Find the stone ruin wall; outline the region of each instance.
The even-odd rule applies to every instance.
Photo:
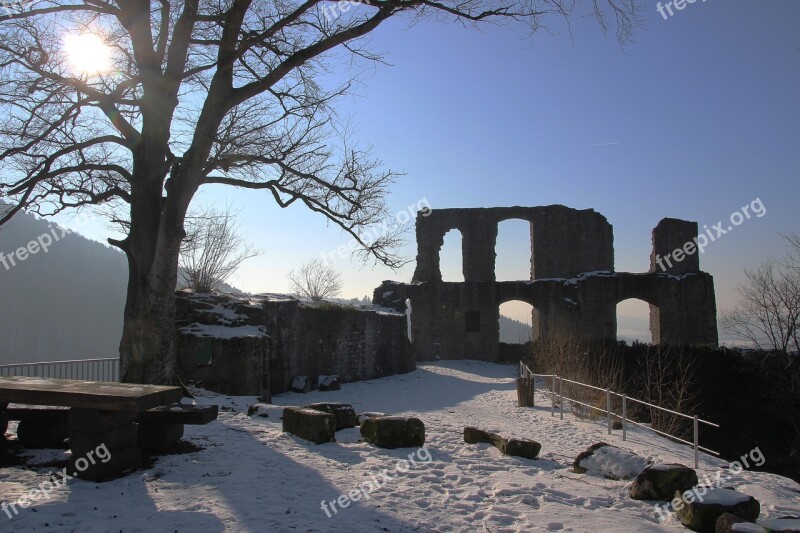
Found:
[[[700,270],[697,253],[663,271],[656,265],[656,253],[663,257],[697,236],[697,223],[665,218],[654,229],[650,271],[646,273],[614,272],[613,229],[604,216],[592,210],[578,210],[555,205],[542,207],[443,209],[418,214],[416,231],[418,248],[416,269],[411,283],[385,282],[374,291],[373,303],[403,311],[410,300],[412,342],[421,361],[439,358],[497,360],[499,341],[499,305],[510,300],[521,300],[532,305],[533,333],[534,339],[555,327],[586,340],[616,340],[616,304],[626,299],[637,298],[650,304],[651,331],[654,344],[718,344],[713,276]],[[499,222],[509,219],[522,219],[531,223],[531,280],[497,282],[495,275],[495,249]],[[442,282],[439,257],[445,234],[453,228],[461,231],[464,283]]]

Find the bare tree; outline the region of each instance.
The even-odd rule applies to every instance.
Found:
[[[660,407],[683,413],[693,413],[699,405],[699,395],[694,386],[698,368],[697,361],[689,350],[683,347],[672,348],[659,346],[648,346],[645,355],[638,360],[638,368],[635,378],[636,390],[642,394],[644,401]],[[651,407],[644,407],[654,429],[679,437],[686,437],[691,434],[692,428],[685,417]]]
[[[209,292],[216,288],[238,269],[243,261],[261,254],[244,237],[229,205],[224,212],[208,209],[187,218],[187,236],[181,246],[179,275],[185,286],[197,292]]]
[[[724,330],[733,335],[751,343],[760,350],[772,350],[786,354],[790,349],[800,351],[800,272],[800,237],[796,234],[783,235],[787,242],[787,252],[783,260],[768,260],[754,269],[745,270],[746,282],[737,288],[740,299],[737,307],[722,314],[721,323]]]
[[[338,295],[342,288],[341,276],[333,268],[329,266],[321,259],[314,259],[302,265],[296,273],[293,269],[287,276],[291,283],[293,292],[314,301],[320,301]]]
[[[487,21],[524,21],[536,32],[552,18],[567,20],[573,15],[592,14],[604,29],[614,23],[619,41],[626,41],[637,23],[635,0],[370,0],[330,21],[325,15],[325,0],[30,0],[0,17],[0,155],[4,170],[0,182],[0,195],[14,203],[0,225],[22,209],[46,216],[86,205],[112,204],[113,218],[121,223],[126,237],[110,241],[128,255],[129,279],[120,352],[122,382],[171,383],[175,379],[174,324],[178,261],[187,210],[200,186],[218,184],[267,192],[280,207],[301,203],[354,237],[372,258],[393,267],[404,261],[394,253],[399,237],[389,233],[367,244],[363,231],[388,216],[385,197],[395,175],[345,137],[337,141],[332,103],[358,80],[359,70],[340,86],[325,88],[329,71],[378,62],[381,58],[364,47],[363,39],[390,18],[434,16],[475,24]],[[80,58],[63,46],[63,36],[90,36]],[[87,59],[106,55],[104,64],[85,65]]]

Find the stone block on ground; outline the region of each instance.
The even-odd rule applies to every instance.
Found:
[[[629,496],[635,500],[648,500],[667,501],[673,499],[675,491],[685,492],[698,484],[698,476],[694,470],[681,464],[660,464],[647,467],[635,478],[629,489]]]
[[[308,376],[295,376],[292,381],[290,387],[290,391],[300,393],[309,393],[312,389],[312,383]]]
[[[763,527],[766,532],[771,533],[775,532],[786,533],[800,533],[800,517],[796,516],[787,516],[779,518],[759,520],[758,524]]]
[[[601,442],[593,445],[578,455],[573,463],[573,472],[580,474],[587,473],[591,475],[597,475],[609,479],[617,480],[632,479],[639,475],[648,465],[648,461],[632,452]]]
[[[184,434],[184,424],[148,423],[139,423],[137,445],[144,450],[158,452],[168,450],[176,444]]]
[[[695,531],[702,532],[714,532],[718,518],[727,512],[750,522],[756,522],[760,513],[760,503],[753,497],[731,489],[721,488],[710,490],[703,495],[700,488],[696,493],[698,498],[683,498],[683,505],[675,506],[677,515],[683,525]],[[675,492],[675,498],[681,498],[683,493]],[[694,490],[687,494],[695,494]]]
[[[356,427],[358,424],[357,416],[351,404],[337,403],[329,403],[321,402],[312,404],[305,406],[308,408],[335,415],[337,420],[336,431]]]
[[[318,380],[318,390],[323,392],[332,391],[336,391],[341,390],[341,383],[340,379],[338,375],[331,375],[329,376],[320,376]]]
[[[464,441],[471,444],[480,443],[487,443],[492,445],[498,449],[502,454],[530,459],[536,459],[541,450],[541,444],[533,440],[506,438],[500,435],[473,427],[464,427]]]
[[[360,427],[361,436],[368,442],[376,446],[389,449],[411,447],[420,447],[424,445],[425,439],[425,425],[420,419],[413,417],[387,416],[370,418],[363,421]]]
[[[362,424],[364,420],[371,418],[383,417],[388,416],[386,413],[378,412],[367,412],[357,415],[357,421],[358,425]]]
[[[293,407],[286,407],[283,412],[283,431],[293,434],[299,437],[317,444],[328,442],[335,442],[335,434],[337,423],[336,416],[332,414],[312,409]]]

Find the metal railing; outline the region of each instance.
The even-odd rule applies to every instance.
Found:
[[[0,376],[15,376],[81,380],[90,381],[119,382],[119,358],[105,358],[103,359],[92,359],[46,362],[23,363],[6,365],[0,365]]]
[[[520,378],[530,378],[533,386],[536,378],[550,379],[551,416],[555,416],[557,405],[560,413],[560,417],[563,421],[565,400],[584,408],[606,413],[607,429],[609,436],[612,431],[612,419],[620,419],[622,425],[623,441],[627,440],[628,424],[644,428],[681,443],[692,446],[694,453],[694,466],[698,468],[700,450],[718,456],[717,452],[699,445],[699,426],[702,424],[719,429],[719,425],[699,418],[695,415],[690,415],[672,410],[640,400],[606,389],[571,380],[555,375],[533,373],[526,364],[520,361]],[[650,426],[631,420],[628,415],[628,406],[629,402],[688,419],[693,422],[693,443],[676,436],[656,429]],[[581,387],[605,394],[605,408],[598,407],[564,395],[564,383],[570,384],[577,387]],[[621,403],[621,414],[614,413],[612,398],[618,398]]]

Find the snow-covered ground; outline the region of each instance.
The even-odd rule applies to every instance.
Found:
[[[103,484],[74,480],[11,519],[0,513],[0,529],[10,531],[158,531],[349,532],[604,531],[627,532],[684,530],[677,522],[659,524],[652,505],[627,498],[628,482],[571,473],[570,466],[577,454],[602,439],[654,461],[692,463],[691,450],[637,428],[624,443],[618,430],[608,437],[603,422],[580,422],[567,413],[563,421],[551,416],[545,396],[537,396],[537,408],[517,408],[514,380],[515,367],[468,361],[453,361],[422,365],[410,374],[344,385],[342,391],[304,394],[287,393],[272,399],[276,405],[302,405],[319,401],[348,402],[359,412],[374,411],[418,416],[427,427],[426,449],[383,450],[360,441],[358,428],[337,432],[338,443],[315,445],[281,432],[280,408],[266,409],[268,418],[246,416],[247,408],[255,398],[221,396],[201,391],[198,403],[218,403],[222,409],[219,420],[206,426],[187,426],[185,438],[202,450],[159,457],[152,467]],[[736,476],[723,469],[727,485],[760,499],[763,519],[800,514],[800,485],[783,477],[746,471]],[[543,444],[540,460],[502,456],[493,446],[464,444],[462,431],[467,424],[508,436],[535,439]],[[0,469],[0,500],[12,503],[42,482],[53,468],[29,466]],[[326,513],[320,502],[330,502],[362,486],[369,490],[367,482],[382,486],[349,505]],[[727,463],[703,454],[698,474],[714,476]],[[27,451],[31,465],[64,458],[65,451]],[[401,462],[411,455],[417,465]]]

